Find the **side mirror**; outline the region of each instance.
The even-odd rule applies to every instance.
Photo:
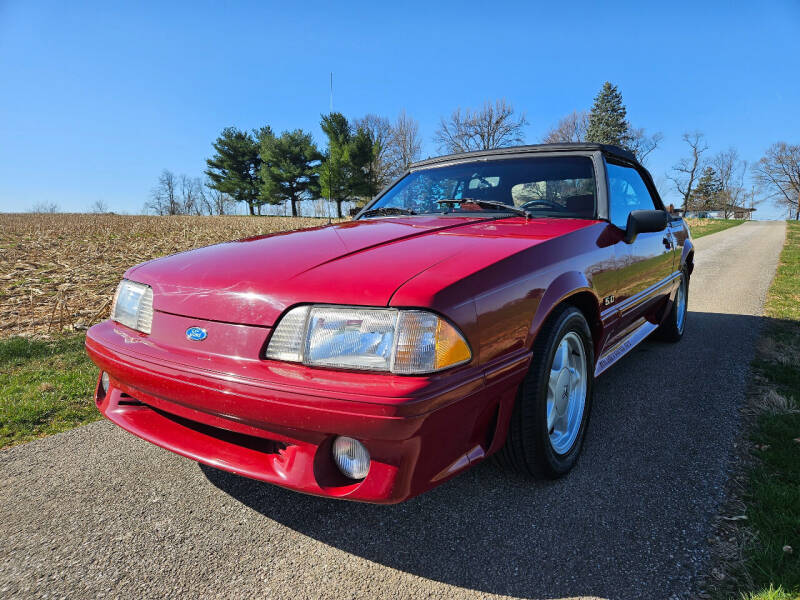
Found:
[[[643,233],[663,231],[667,227],[668,217],[666,211],[660,210],[634,210],[629,214],[625,234],[624,241],[629,244],[633,242],[639,234]]]

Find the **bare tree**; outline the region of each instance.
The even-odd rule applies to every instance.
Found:
[[[60,212],[60,208],[58,204],[54,202],[48,201],[40,201],[35,203],[31,209],[31,213],[42,214],[54,214]]]
[[[649,136],[643,128],[631,128],[628,133],[627,149],[632,152],[640,163],[646,164],[646,159],[649,154],[658,148],[663,139],[663,133],[657,132]]]
[[[201,215],[206,214],[210,216],[214,215],[214,206],[209,189],[200,178],[195,178],[194,183],[196,190],[196,214]]]
[[[236,201],[229,195],[218,190],[210,185],[211,181],[207,180],[205,184],[203,193],[204,197],[210,206],[210,210],[209,214],[223,215],[235,213]]]
[[[179,200],[179,212],[183,214],[191,214],[195,212],[195,206],[197,202],[197,198],[195,192],[192,179],[185,174],[181,174],[178,178]]]
[[[192,178],[182,174],[179,179],[180,196],[179,209],[180,213],[200,215],[207,213],[212,215],[210,203],[206,200],[202,180],[197,177]]]
[[[543,143],[580,143],[585,141],[589,120],[589,113],[586,111],[573,111],[573,112],[559,120],[556,126],[550,129],[545,135],[543,139]]]
[[[744,207],[745,200],[749,197],[744,187],[744,177],[747,170],[747,162],[741,159],[737,150],[732,147],[725,151],[719,152],[710,161],[717,175],[719,184],[719,209],[723,211],[724,218],[732,217],[734,208]]]
[[[682,207],[684,211],[687,209],[696,181],[699,177],[699,172],[702,167],[702,154],[709,148],[704,138],[704,134],[698,131],[688,133],[684,133],[682,138],[689,146],[691,153],[691,157],[681,159],[672,169],[672,173],[667,175],[683,199],[683,203]]]
[[[500,148],[523,143],[523,129],[528,123],[524,114],[516,115],[513,106],[504,99],[485,102],[482,107],[476,110],[456,108],[448,120],[442,119],[434,137],[441,151],[451,153]]]
[[[388,119],[374,114],[368,114],[363,117],[352,122],[355,130],[361,129],[368,132],[373,143],[375,150],[370,171],[374,174],[374,180],[378,188],[382,188],[392,180],[392,166],[390,156],[391,151],[392,125]]]
[[[178,197],[176,176],[171,171],[164,169],[159,177],[158,184],[153,189],[151,193],[151,199],[146,203],[145,207],[146,211],[154,213],[158,215],[173,215],[180,214],[181,210],[181,204]]]
[[[210,196],[209,190],[202,179],[197,176],[194,180],[197,198],[197,214],[206,214],[210,216],[214,215],[214,205]]]
[[[109,207],[108,202],[103,199],[96,199],[90,206],[87,212],[93,214],[101,214],[109,212]]]
[[[392,179],[398,177],[404,173],[409,165],[420,158],[422,141],[419,134],[419,123],[413,118],[408,116],[403,109],[392,126],[388,152],[388,158],[390,166],[390,175]]]
[[[784,142],[777,142],[769,147],[764,155],[754,166],[753,171],[756,181],[766,190],[768,194],[787,210],[788,215],[796,220],[800,220],[800,145],[791,145]]]

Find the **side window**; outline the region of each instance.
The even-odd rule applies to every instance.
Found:
[[[610,219],[613,224],[622,229],[626,228],[629,213],[634,210],[653,210],[656,206],[645,183],[639,173],[634,168],[608,163],[606,165],[608,177],[610,200]]]

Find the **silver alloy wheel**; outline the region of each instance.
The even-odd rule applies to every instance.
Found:
[[[676,326],[679,333],[682,334],[684,329],[687,306],[686,281],[685,277],[681,277],[681,282],[676,295]]]
[[[574,445],[581,427],[586,400],[587,386],[587,370],[584,346],[581,337],[571,330],[559,342],[551,365],[547,391],[547,425],[551,446],[556,453],[562,455],[568,453]]]

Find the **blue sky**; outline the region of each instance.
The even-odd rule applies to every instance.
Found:
[[[664,133],[664,144],[647,162],[665,198],[675,198],[663,174],[686,152],[679,137],[685,130],[703,130],[714,152],[735,146],[744,158],[755,162],[772,141],[800,141],[800,1],[730,2],[426,2],[422,3],[246,2],[42,2],[0,0],[0,211],[22,211],[43,200],[56,202],[62,210],[83,211],[100,198],[117,211],[139,212],[162,169],[201,176],[214,139],[225,125],[251,129],[268,123],[276,130],[304,128],[322,144],[319,116],[329,108],[329,72],[334,72],[334,108],[353,118],[370,112],[394,118],[402,108],[420,121],[424,155],[438,154],[431,138],[441,116],[458,107],[477,106],[485,100],[504,97],[528,115],[527,142],[535,143],[560,117],[576,109],[588,108],[605,79],[620,86],[632,125]],[[781,215],[766,204],[756,213],[763,217]]]

